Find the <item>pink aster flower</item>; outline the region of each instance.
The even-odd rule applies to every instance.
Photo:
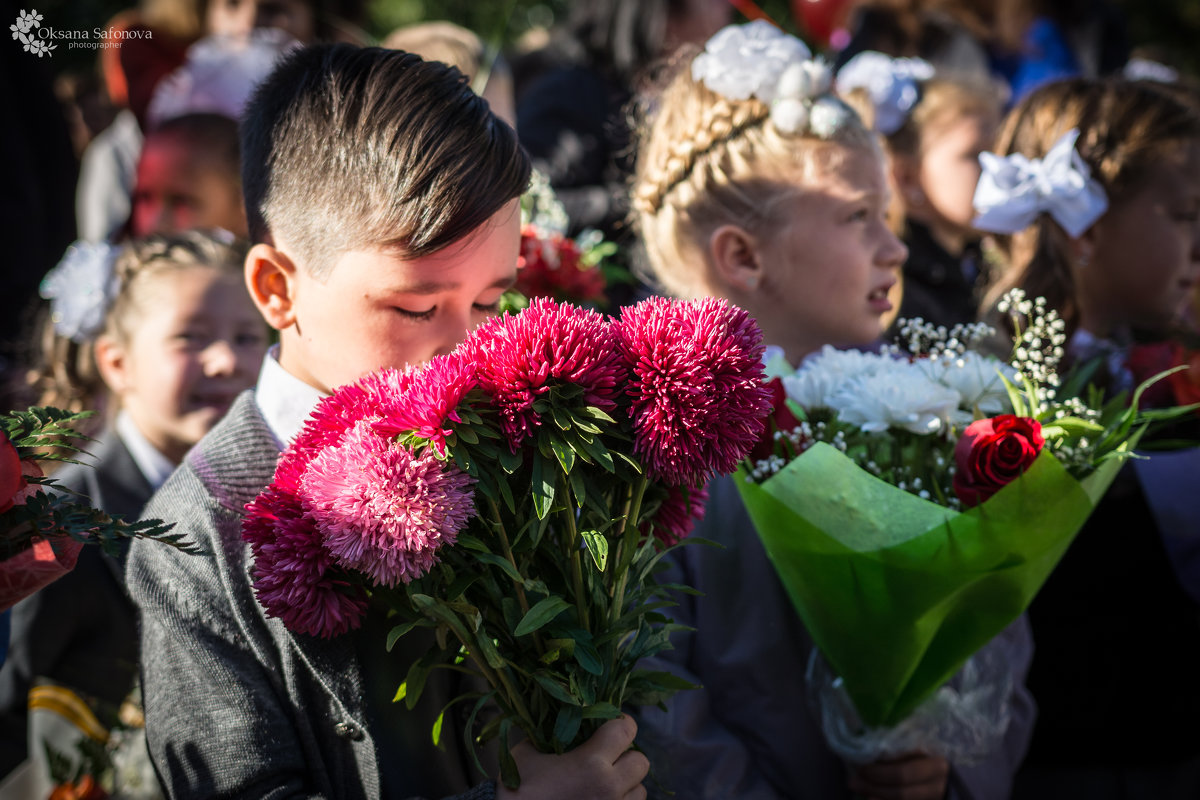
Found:
[[[452,432],[449,423],[462,421],[456,409],[465,396],[476,386],[476,365],[457,350],[451,354],[436,357],[425,365],[406,374],[401,393],[380,404],[377,412],[381,418],[375,425],[376,432],[391,439],[401,433],[414,433],[430,442],[440,454],[445,455],[446,438]]]
[[[372,430],[373,421],[364,420],[348,432],[339,446],[323,449],[311,462],[301,478],[301,492],[310,516],[322,534],[324,547],[341,566],[361,571],[377,583],[391,587],[426,574],[438,560],[437,551],[441,546],[452,543],[474,514],[473,479],[452,465],[442,462],[427,448],[419,455]]]
[[[348,583],[335,569],[332,556],[322,546],[320,533],[293,492],[273,484],[246,506],[246,515],[243,521],[243,538],[250,543],[254,557],[254,591],[268,615],[280,618],[290,630],[315,636],[332,637],[359,627],[367,605],[362,589]]]
[[[635,436],[634,452],[647,467],[649,477],[674,485],[702,485],[712,474],[730,472],[760,438],[772,400],[763,378],[761,330],[746,312],[714,297],[686,302],[654,296],[622,311],[617,330],[634,378],[625,393],[632,399],[630,413]]]
[[[610,411],[615,408],[619,386],[627,374],[612,324],[597,312],[555,302],[547,298],[537,298],[520,314],[493,318],[472,333],[460,348],[477,366],[480,387],[491,396],[500,414],[502,428],[514,452],[542,423],[532,404],[557,384],[576,384],[584,388],[583,402]]]
[[[667,495],[652,517],[642,523],[640,530],[645,536],[651,533],[666,546],[675,545],[690,534],[695,524],[704,517],[708,493],[705,487],[686,487],[672,486],[667,488]]]

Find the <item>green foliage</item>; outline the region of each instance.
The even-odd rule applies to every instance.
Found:
[[[658,585],[653,575],[667,548],[639,529],[661,504],[667,489],[648,482],[632,452],[632,438],[624,423],[586,402],[578,386],[554,386],[536,401],[542,423],[515,454],[501,434],[497,416],[477,389],[460,406],[447,456],[474,477],[478,516],[455,546],[441,550],[441,562],[427,575],[394,592],[376,592],[396,614],[397,624],[389,633],[388,648],[417,627],[433,627],[439,647],[414,665],[396,698],[411,707],[419,700],[429,672],[456,662],[484,677],[491,689],[485,696],[465,695],[457,701],[475,701],[467,734],[472,747],[517,728],[542,752],[564,753],[589,737],[605,721],[617,717],[623,704],[641,699],[657,704],[685,684],[670,676],[637,669],[638,661],[669,647],[668,587]],[[514,788],[519,780],[514,764],[501,765],[502,778]]]

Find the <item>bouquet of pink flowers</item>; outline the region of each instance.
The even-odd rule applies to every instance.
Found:
[[[45,406],[0,415],[0,610],[6,609],[74,568],[79,551],[85,543],[95,543],[114,553],[118,538],[151,537],[187,549],[178,536],[169,534],[171,527],[158,520],[130,522],[110,516],[66,494],[55,492],[56,482],[46,475],[39,464],[50,461],[72,461],[79,441],[87,438],[72,427],[91,413],[73,413]]]
[[[831,746],[856,762],[918,749],[967,761],[991,747],[1003,732],[1006,664],[983,653],[963,674],[970,685],[945,684],[1027,608],[1151,421],[1187,410],[1139,411],[1140,386],[1130,404],[1124,396],[1105,403],[1098,391],[1059,378],[1065,328],[1054,312],[1016,292],[1001,304],[1017,330],[1011,363],[974,349],[993,332],[984,325],[939,329],[916,320],[902,325],[903,345],[878,354],[824,350],[794,370],[780,359],[769,364],[776,401],[772,432],[743,466],[739,488],[770,559],[825,661],[810,668],[827,685],[816,695]],[[967,751],[946,753],[950,742],[965,743]]]
[[[255,589],[262,606],[296,632],[331,637],[359,626],[370,596],[383,600],[397,616],[387,646],[417,627],[434,629],[438,647],[414,663],[399,694],[413,708],[431,670],[470,668],[485,679],[491,691],[455,700],[474,702],[468,729],[489,702],[498,712],[483,726],[479,738],[506,741],[515,726],[543,752],[563,752],[586,738],[604,721],[618,716],[623,703],[654,704],[685,685],[669,674],[636,669],[638,660],[666,648],[672,625],[660,611],[669,604],[652,574],[664,552],[682,540],[703,508],[705,482],[714,474],[733,471],[762,433],[768,408],[760,330],[745,312],[713,299],[685,303],[656,297],[624,310],[618,319],[540,298],[519,314],[496,317],[473,332],[454,352],[419,367],[373,373],[318,404],[302,433],[280,459],[273,482],[248,508],[242,532],[253,548]],[[502,777],[511,786],[519,782],[511,756],[501,747]]]

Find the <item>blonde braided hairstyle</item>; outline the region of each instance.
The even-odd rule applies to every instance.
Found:
[[[702,50],[694,46],[682,49],[668,68],[665,87],[649,104],[641,125],[632,195],[635,224],[642,234],[649,274],[642,276],[665,291],[680,297],[695,297],[710,293],[710,267],[706,250],[707,239],[720,225],[734,223],[753,233],[765,231],[776,221],[772,215],[779,201],[801,190],[820,172],[840,162],[848,148],[879,148],[874,136],[848,108],[846,122],[822,137],[807,128],[794,132],[781,131],[771,120],[771,106],[754,96],[744,100],[726,97],[693,78],[691,63]]]

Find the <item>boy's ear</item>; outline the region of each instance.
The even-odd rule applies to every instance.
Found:
[[[268,324],[276,330],[284,330],[295,323],[294,302],[298,267],[287,255],[270,244],[259,243],[250,248],[245,260],[244,271],[246,284],[253,301]]]
[[[125,348],[112,337],[106,334],[102,334],[95,341],[93,346],[96,365],[102,379],[114,395],[120,397],[130,386]]]
[[[734,225],[721,225],[709,237],[709,256],[714,268],[715,276],[723,283],[738,292],[751,292],[758,288],[763,278],[763,270],[757,242],[753,236],[742,227]]]

